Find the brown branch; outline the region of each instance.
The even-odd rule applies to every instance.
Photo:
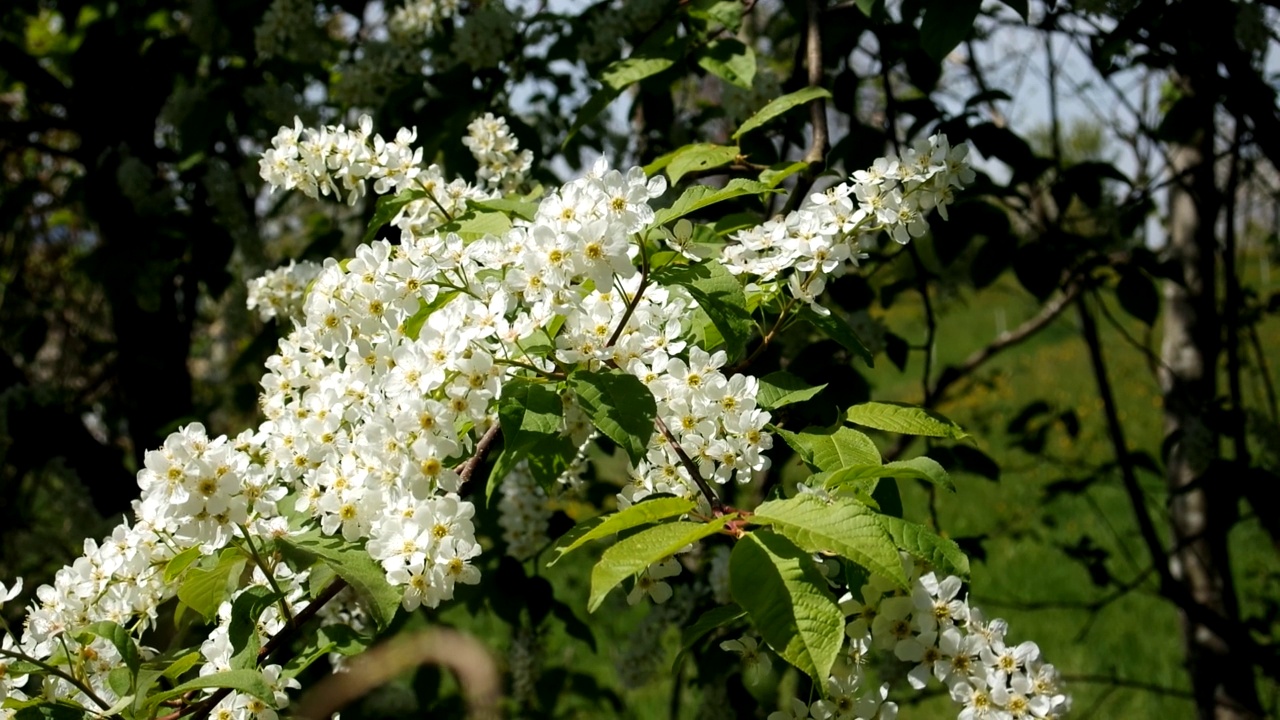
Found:
[[[501,693],[501,682],[496,663],[484,645],[474,637],[460,631],[444,628],[433,628],[407,636],[401,636],[363,653],[351,662],[345,672],[331,675],[302,696],[293,718],[319,720],[330,717],[348,704],[410,669],[427,664],[438,665],[452,670],[467,700],[469,718],[479,720],[499,717],[498,706]]]
[[[829,145],[829,132],[827,123],[825,99],[818,97],[808,103],[812,133],[811,143],[803,159],[808,165],[806,171],[800,175],[783,210],[783,216],[800,207],[816,179],[825,169],[825,160]],[[805,65],[808,87],[821,87],[823,82],[823,59],[821,29],[824,0],[807,0],[807,14],[805,40]]]

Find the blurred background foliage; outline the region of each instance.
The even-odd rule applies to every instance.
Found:
[[[799,332],[758,358],[753,373],[784,367],[829,390],[785,418],[798,426],[831,422],[836,408],[871,397],[934,406],[966,426],[977,442],[924,448],[883,437],[887,456],[930,452],[959,478],[955,496],[902,481],[906,513],[957,539],[974,558],[974,601],[1010,619],[1017,637],[1034,639],[1067,676],[1080,717],[1261,717],[1280,708],[1280,567],[1274,495],[1280,470],[1280,421],[1270,361],[1280,356],[1280,300],[1269,270],[1279,255],[1275,0],[1002,0],[857,0],[465,2],[433,32],[405,31],[406,8],[435,3],[352,0],[9,0],[0,10],[0,579],[25,576],[23,600],[128,511],[142,454],[187,421],[228,434],[256,421],[257,378],[281,331],[244,310],[245,281],[291,259],[343,256],[359,241],[374,209],[264,194],[256,157],[280,125],[345,122],[367,111],[380,133],[416,126],[419,145],[452,174],[471,176],[475,162],[459,141],[470,121],[487,110],[506,115],[546,185],[571,175],[602,152],[618,164],[645,164],[690,141],[720,142],[771,97],[806,85],[803,30],[817,21],[832,143],[825,166],[845,174],[938,129],[975,148],[981,177],[929,236],[905,248],[885,240],[827,295],[878,356],[873,369]],[[488,553],[484,583],[461,603],[407,621],[455,623],[538,668],[521,714],[557,717],[752,717],[804,683],[789,673],[746,685],[731,656],[709,640],[673,669],[681,628],[710,600],[691,589],[652,613],[617,599],[583,626],[586,560],[548,570]],[[459,706],[450,680],[427,668],[370,697],[354,714],[372,717]],[[630,54],[665,54],[678,60],[592,115],[582,112],[603,67]],[[810,142],[806,115],[792,112],[743,142],[754,165],[800,159]],[[601,450],[595,504],[563,508],[556,525],[597,512],[625,478]],[[753,58],[753,77],[736,85],[707,70],[716,46]],[[779,443],[774,470],[742,493],[805,480],[802,469]],[[925,694],[906,717],[949,717],[950,701]],[[491,543],[502,545],[492,509],[481,514]],[[691,178],[717,184],[739,171],[735,166]],[[782,208],[741,205],[757,219]]]

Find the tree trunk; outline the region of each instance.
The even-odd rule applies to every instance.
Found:
[[[1171,186],[1167,255],[1176,276],[1164,283],[1162,365],[1159,375],[1164,404],[1164,441],[1172,546],[1169,556],[1169,572],[1184,592],[1178,592],[1187,662],[1200,719],[1231,720],[1262,717],[1251,662],[1233,650],[1228,641],[1188,615],[1186,601],[1195,602],[1233,624],[1240,620],[1231,570],[1227,535],[1235,520],[1237,500],[1228,480],[1213,470],[1221,442],[1212,416],[1217,392],[1217,363],[1220,350],[1220,330],[1215,291],[1216,251],[1215,225],[1221,203],[1215,179],[1213,155],[1214,99],[1193,75],[1177,78],[1184,97],[1194,101],[1197,132],[1185,144],[1173,145],[1171,173],[1181,179]]]

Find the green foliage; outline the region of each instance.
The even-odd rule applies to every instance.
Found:
[[[570,389],[576,394],[580,404],[597,428],[626,451],[633,463],[639,463],[655,430],[654,422],[657,414],[656,402],[648,388],[635,376],[618,371],[592,371],[578,370],[571,374],[568,381]]]
[[[346,542],[340,537],[326,536],[316,529],[302,534],[278,539],[281,549],[310,564],[318,560],[328,566],[335,574],[352,587],[365,603],[371,618],[379,630],[387,628],[395,616],[401,604],[402,593],[386,583],[384,570],[372,559],[362,546]]]
[[[690,544],[721,531],[734,516],[727,515],[705,523],[681,521],[663,524],[641,531],[620,541],[605,551],[601,559],[591,571],[591,590],[588,609],[591,613],[600,607],[607,593],[628,577],[635,575],[649,566],[672,556]]]
[[[935,461],[926,457],[919,457],[908,460],[880,464],[848,465],[837,470],[814,474],[813,479],[829,489],[851,485],[863,487],[869,495],[872,491],[878,478],[897,478],[922,480],[955,491],[955,486],[945,469]]]
[[[878,402],[869,402],[850,407],[846,413],[846,420],[851,423],[863,426],[901,434],[962,439],[969,436],[958,425],[935,411],[898,403]]]
[[[744,122],[732,136],[732,139],[737,140],[748,133],[765,125],[770,121],[793,109],[816,99],[832,97],[830,92],[823,88],[813,87],[807,87],[798,91],[781,96],[772,100],[759,111]]]
[[[819,686],[825,681],[843,643],[844,616],[809,554],[782,537],[766,531],[758,531],[744,535],[735,545],[730,559],[730,587],[735,602],[742,607],[770,647],[788,662],[810,675]]]
[[[494,466],[486,492],[486,499],[491,499],[501,480],[522,460],[528,460],[534,479],[545,488],[550,486],[568,466],[578,450],[570,440],[561,434],[564,409],[562,400],[552,385],[532,378],[512,378],[504,387],[498,410],[504,441],[504,449]]]
[[[195,566],[187,569],[177,590],[177,596],[187,606],[194,610],[208,620],[215,618],[219,606],[238,584],[239,575],[246,563],[246,558],[239,550],[228,548],[220,552],[217,556],[209,557],[201,564],[208,567]]]
[[[559,555],[549,565],[553,564],[574,550],[591,541],[603,538],[645,524],[684,514],[695,508],[695,504],[692,500],[676,497],[660,497],[641,501],[618,512],[606,516],[588,531],[575,537],[569,544],[557,548]]]
[[[724,341],[727,355],[731,358],[740,356],[754,331],[754,326],[747,308],[746,296],[738,280],[721,265],[713,262],[682,266],[669,265],[654,272],[654,280],[663,285],[677,285],[686,289],[707,315]]]
[[[814,387],[810,386],[798,377],[786,371],[777,371],[759,378],[759,388],[756,399],[757,405],[764,409],[771,410],[807,400],[819,394],[826,386],[825,384]]]
[[[807,552],[838,555],[856,563],[906,589],[907,581],[895,544],[877,520],[878,514],[858,501],[840,497],[825,500],[813,495],[799,495],[791,499],[767,501],[756,508],[751,518],[752,522],[769,526]]]

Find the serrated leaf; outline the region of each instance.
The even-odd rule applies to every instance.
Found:
[[[438,230],[441,234],[450,233],[455,233],[465,241],[480,239],[488,235],[501,236],[506,234],[512,227],[511,221],[505,212],[478,212],[474,210],[470,210],[464,214],[441,226]]]
[[[681,649],[672,665],[673,673],[680,665],[684,657],[692,650],[694,645],[706,635],[715,630],[746,616],[746,611],[736,604],[730,604],[711,609],[704,613],[691,625],[681,630]]]
[[[688,173],[710,169],[731,163],[737,158],[740,152],[738,148],[707,143],[698,143],[682,147],[671,159],[665,168],[673,186],[679,182],[682,177]]]
[[[760,408],[771,410],[810,399],[825,388],[826,384],[815,387],[810,386],[798,377],[785,371],[777,371],[759,378],[759,387],[756,398],[756,403]]]
[[[576,371],[569,376],[568,384],[578,397],[580,405],[597,428],[626,451],[633,465],[637,465],[643,458],[655,427],[654,421],[657,413],[656,402],[650,390],[635,376],[618,371]]]
[[[706,523],[680,521],[662,524],[641,531],[620,541],[605,551],[601,559],[593,568],[591,578],[591,588],[588,611],[595,612],[610,591],[625,579],[638,573],[653,564],[671,556],[686,546],[721,531],[728,521],[735,518],[736,514],[729,514]]]
[[[875,481],[881,478],[898,478],[923,480],[953,491],[955,487],[946,470],[938,462],[926,457],[918,457],[910,460],[890,462],[883,465],[873,464],[847,466],[838,470],[813,475],[813,481],[821,484],[828,489],[846,485],[859,485],[865,487],[868,494],[874,490]]]
[[[168,691],[153,695],[146,699],[147,707],[154,708],[167,700],[181,696],[190,691],[211,688],[227,688],[254,696],[268,703],[270,707],[274,707],[274,693],[259,670],[234,669],[197,677]]]
[[[840,425],[836,430],[816,430],[808,429],[798,434],[777,427],[773,430],[812,467],[820,471],[832,471],[847,467],[861,465],[880,465],[881,457],[873,441],[863,433]]]
[[[851,423],[863,426],[902,434],[935,437],[945,437],[958,440],[969,436],[959,425],[937,412],[920,407],[897,403],[879,402],[869,402],[850,407],[846,414],[846,420]]]
[[[257,630],[258,621],[263,611],[275,603],[280,598],[272,589],[262,586],[251,586],[238,596],[232,606],[231,621],[228,628],[228,638],[231,644],[232,654],[229,666],[233,669],[251,669],[256,667],[260,645],[260,641]]]
[[[820,87],[807,87],[798,91],[775,98],[754,115],[746,120],[732,136],[732,140],[737,140],[746,133],[758,128],[775,118],[794,108],[820,98],[831,98],[830,92]]]
[[[730,359],[738,357],[744,350],[754,331],[754,325],[750,314],[746,307],[746,296],[736,277],[730,273],[718,262],[713,261],[683,266],[668,266],[654,272],[653,279],[664,286],[678,285],[686,289],[706,314],[724,340],[726,353]]]
[[[820,685],[824,683],[838,655],[844,639],[844,616],[827,586],[826,581],[808,554],[782,537],[766,531],[747,533],[736,544],[730,557],[730,588],[733,598],[747,613],[765,641],[785,660],[812,677]]]
[[[185,673],[199,663],[203,661],[203,657],[199,651],[192,651],[178,658],[166,667],[160,673],[161,676],[171,681],[175,681]]]
[[[500,212],[527,220],[533,220],[536,215],[539,203],[509,198],[496,198],[487,200],[467,200],[467,206],[481,211]]]
[[[363,546],[347,542],[343,538],[325,536],[317,529],[302,534],[284,537],[277,540],[282,551],[316,560],[321,560],[353,588],[364,602],[378,630],[386,628],[394,617],[401,603],[403,593],[386,582],[385,573],[379,564],[371,558]]]
[[[537,465],[535,479],[544,487],[549,487],[572,460],[577,449],[570,440],[561,436],[564,411],[563,402],[553,385],[522,376],[509,379],[503,387],[498,409],[504,442],[504,449],[490,474],[486,495],[486,503],[513,468],[533,452],[544,459],[531,464],[531,471]],[[564,465],[556,471],[557,463],[550,460],[550,456],[560,458]],[[552,471],[554,476],[546,477]]]
[[[661,226],[692,213],[723,201],[748,195],[754,195],[777,191],[762,182],[736,177],[720,189],[705,185],[695,185],[690,187],[668,208],[660,209],[655,212],[655,220],[649,225],[649,229]]]
[[[760,505],[751,517],[752,522],[768,525],[807,552],[833,554],[849,559],[890,580],[903,589],[907,588],[908,582],[895,545],[884,527],[877,523],[877,514],[861,503],[851,499],[837,497],[828,501],[806,493],[790,499],[768,501]]]
[[[194,546],[179,553],[169,560],[165,567],[164,576],[165,583],[171,583],[187,568],[202,557],[202,554],[199,546]]]
[[[810,306],[806,305],[798,312],[801,318],[820,331],[863,360],[868,367],[874,367],[874,357],[858,337],[846,319],[835,312],[825,315],[815,312]]]
[[[615,513],[605,516],[601,522],[575,538],[566,546],[557,548],[559,555],[547,565],[553,565],[570,552],[593,540],[613,535],[625,530],[659,520],[682,515],[697,506],[692,500],[676,497],[661,497],[653,499],[647,499]]]
[[[976,18],[981,8],[981,0],[931,0],[925,10],[920,29],[920,45],[935,60],[942,60],[971,32]]]
[[[751,90],[757,67],[756,57],[752,49],[736,38],[723,38],[710,42],[700,53],[698,59],[699,66],[723,80],[746,90]]]
[[[888,533],[897,547],[911,555],[927,563],[942,573],[968,577],[970,570],[968,558],[955,542],[937,535],[924,526],[886,515],[877,515],[876,520]]]
[[[770,188],[776,188],[782,181],[791,176],[808,168],[808,164],[800,161],[795,161],[790,163],[784,162],[777,163],[762,171],[759,176],[759,180]]]
[[[177,591],[177,596],[184,604],[197,612],[207,620],[211,620],[215,617],[219,606],[232,590],[233,576],[237,578],[247,559],[239,552],[230,548],[222,551],[216,559],[212,568],[192,567],[185,572],[184,578]]]

